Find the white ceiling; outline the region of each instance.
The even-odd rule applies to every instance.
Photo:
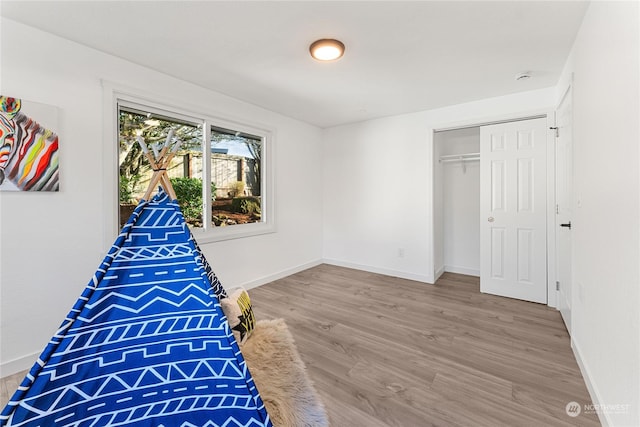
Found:
[[[583,1],[324,1],[68,1],[14,1],[2,0],[0,12],[2,16],[26,24],[216,91],[321,127],[327,127],[379,117],[429,109],[518,92],[548,87],[556,84],[588,4]],[[308,55],[308,45],[318,38],[338,38],[346,44],[345,57],[333,63],[318,63]],[[515,81],[515,74],[529,70],[533,77],[525,81]]]

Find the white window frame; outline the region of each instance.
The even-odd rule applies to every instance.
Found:
[[[172,105],[181,105],[181,100],[158,99],[138,93],[131,89],[121,89],[103,81],[104,101],[104,128],[105,189],[104,210],[106,214],[105,223],[105,245],[110,245],[119,232],[119,205],[118,201],[119,157],[119,106],[152,112],[198,124],[202,122],[204,141],[210,141],[211,133],[211,126],[234,130],[257,136],[262,137],[261,158],[261,222],[218,227],[212,226],[211,190],[211,163],[211,149],[203,149],[203,187],[204,215],[202,228],[190,228],[199,244],[249,237],[276,232],[274,201],[275,197],[273,174],[274,168],[273,163],[275,138],[273,129],[243,120],[222,117],[218,114],[211,114],[198,107],[183,108],[177,113]]]

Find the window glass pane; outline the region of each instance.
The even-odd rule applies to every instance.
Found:
[[[194,227],[202,227],[203,200],[202,179],[203,160],[202,151],[202,126],[157,114],[126,107],[119,107],[119,178],[120,226],[124,224],[135,206],[143,196],[149,185],[153,172],[147,159],[137,142],[137,136],[142,135],[150,150],[160,152],[170,130],[174,130],[174,137],[182,142],[180,149],[170,163],[167,170],[187,223]]]
[[[262,166],[263,138],[238,131],[211,126],[211,178],[213,182],[212,192],[215,196],[212,221],[216,227],[259,222],[263,222],[262,209],[262,187],[263,175]]]

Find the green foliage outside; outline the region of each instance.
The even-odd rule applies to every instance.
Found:
[[[201,222],[203,206],[202,187],[202,180],[198,178],[171,178],[170,180],[175,192],[182,212],[187,222]]]
[[[182,212],[187,222],[193,224],[201,224],[202,222],[203,199],[202,194],[202,180],[198,178],[170,178],[170,180],[175,192]],[[216,188],[215,183],[211,183],[212,191],[212,201],[215,197],[214,195]]]
[[[243,181],[235,181],[231,183],[230,183],[229,187],[230,187],[231,196],[233,197],[240,196],[244,196],[245,184]]]
[[[136,200],[134,199],[134,195],[137,191],[137,187],[140,179],[139,175],[126,176],[120,175],[119,180],[119,203],[124,204],[136,203]]]
[[[237,197],[232,200],[232,209],[234,212],[238,212],[246,214],[250,214],[258,216],[261,214],[261,202],[259,197],[249,196],[245,197]]]

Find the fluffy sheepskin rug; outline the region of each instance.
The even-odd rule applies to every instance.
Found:
[[[258,321],[252,334],[241,348],[242,353],[272,422],[275,427],[325,427],[329,425],[325,410],[306,372],[306,368],[298,353],[293,339],[283,319]]]

